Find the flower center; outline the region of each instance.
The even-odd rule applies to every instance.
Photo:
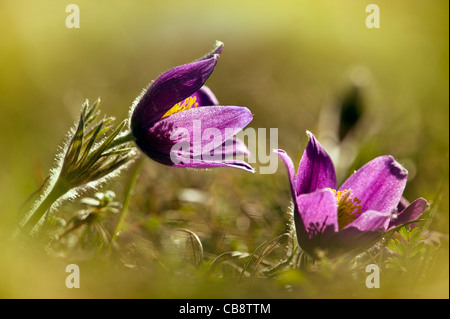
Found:
[[[167,111],[162,117],[163,118],[171,115],[191,108],[192,107],[198,107],[198,102],[195,101],[197,100],[196,96],[191,96],[180,102],[176,104]]]
[[[349,224],[355,220],[361,213],[362,204],[360,205],[361,201],[356,197],[352,197],[352,190],[351,189],[347,190],[340,191],[332,190],[335,194],[337,199],[338,213],[338,221],[339,229],[342,229]]]

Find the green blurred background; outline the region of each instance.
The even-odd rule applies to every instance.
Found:
[[[127,117],[132,102],[149,83],[166,69],[192,61],[212,49],[215,39],[224,42],[225,46],[217,67],[207,83],[222,104],[246,106],[254,113],[254,119],[250,126],[256,128],[278,128],[278,147],[285,149],[297,163],[307,142],[305,131],[310,129],[326,146],[333,142],[329,130],[333,125],[327,118],[356,84],[361,94],[363,113],[349,138],[348,152],[364,150],[357,159],[362,163],[378,155],[391,154],[409,170],[411,176],[404,195],[411,200],[421,196],[437,205],[431,228],[446,235],[449,227],[448,184],[449,114],[448,73],[448,1],[397,0],[357,1],[142,1],[23,1],[1,0],[0,5],[0,161],[1,231],[7,234],[27,197],[40,186],[52,165],[57,149],[79,115],[80,108],[85,99],[93,101],[100,97],[102,112],[121,120]],[[263,240],[268,240],[286,231],[289,220],[286,212],[290,204],[289,188],[284,168],[280,163],[278,173],[271,175],[249,174],[240,170],[220,169],[200,172],[172,169],[147,160],[139,177],[130,208],[129,222],[142,221],[150,228],[171,222],[197,232],[207,253],[218,255],[229,250],[253,251]],[[39,254],[23,256],[11,244],[0,245],[5,251],[0,258],[0,297],[166,297],[205,296],[204,287],[172,291],[164,281],[149,288],[149,278],[137,284],[125,278],[112,280],[107,272],[101,277],[92,269],[91,290],[72,291],[64,287],[65,272],[53,260]],[[435,282],[431,283],[425,296],[448,296],[448,247],[438,261]],[[66,5],[76,3],[80,9],[80,29],[66,28]],[[366,5],[376,3],[380,9],[380,29],[366,28]],[[202,204],[185,204],[179,199],[184,191],[193,189],[209,199]],[[134,165],[117,180],[105,186],[115,191],[121,201],[124,185],[133,169]],[[352,164],[341,157],[340,180]],[[381,296],[406,297],[400,289],[394,293],[384,292]],[[237,297],[256,296],[251,293],[236,293]]]

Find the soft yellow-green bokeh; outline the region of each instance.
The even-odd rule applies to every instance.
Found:
[[[265,1],[57,1],[53,0],[25,1],[4,0],[0,2],[0,192],[1,204],[0,231],[8,232],[23,202],[39,186],[52,165],[57,149],[78,116],[81,105],[86,98],[92,101],[100,97],[103,113],[121,120],[127,117],[132,102],[149,83],[167,69],[194,60],[211,50],[216,39],[225,42],[225,47],[216,69],[207,83],[222,104],[249,107],[255,116],[251,127],[277,127],[279,134],[278,147],[286,150],[297,161],[306,143],[305,130],[321,135],[319,121],[323,110],[346,92],[355,78],[364,82],[366,104],[364,126],[358,130],[362,145],[370,141],[369,158],[390,153],[409,169],[410,179],[405,194],[410,200],[421,197],[438,202],[437,214],[433,221],[433,229],[448,235],[448,135],[449,131],[448,68],[448,0],[423,1],[389,0],[369,1]],[[226,185],[232,185],[236,193],[249,186],[242,201],[260,202],[261,198],[278,203],[282,209],[289,207],[288,186],[284,169],[281,164],[276,176],[248,176],[244,173],[220,169],[209,174],[202,172],[196,177],[161,166],[149,160],[145,167],[153,181],[163,174],[167,185],[177,185],[180,174],[188,180],[204,178],[224,192],[212,191],[214,197],[232,197]],[[71,297],[61,280],[66,275],[46,272],[46,257],[30,256],[21,260],[21,255],[7,244],[8,249],[0,261],[0,297]],[[368,29],[364,23],[368,14],[365,9],[370,2],[380,7],[380,29]],[[66,28],[66,5],[76,3],[80,9],[80,29]],[[442,283],[432,283],[431,296],[442,296]],[[138,287],[131,284],[126,290],[130,296],[140,296]],[[438,266],[448,275],[448,254]],[[145,180],[140,180],[142,192],[155,188]],[[149,206],[136,204],[136,211],[145,211]],[[100,279],[100,287],[108,285],[108,276]],[[174,189],[165,188],[154,192],[175,193]],[[143,194],[135,202],[145,203]],[[59,268],[50,262],[49,269]],[[165,297],[170,296],[170,291],[164,290]],[[32,281],[36,273],[43,275]]]

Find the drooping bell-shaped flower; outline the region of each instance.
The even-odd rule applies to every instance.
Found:
[[[294,219],[298,241],[301,248],[314,257],[319,249],[327,251],[329,256],[334,256],[362,248],[373,243],[378,239],[388,230],[415,220],[430,206],[424,198],[418,198],[399,212],[398,209],[407,180],[407,171],[391,156],[380,156],[367,163],[353,174],[337,189],[335,169],[331,158],[316,139],[312,133],[308,132],[310,140],[302,156],[297,173],[290,157],[282,150],[275,150],[287,167],[294,207]]]
[[[248,149],[242,141],[233,136],[241,130],[252,120],[252,114],[247,108],[238,106],[222,106],[209,88],[204,85],[216,66],[219,56],[223,49],[223,44],[218,41],[216,47],[212,52],[193,62],[175,67],[163,73],[155,80],[138,100],[131,114],[131,129],[138,147],[148,156],[158,162],[166,165],[180,167],[207,168],[225,166],[239,168],[253,172],[253,168],[245,162],[236,158],[228,159],[240,155],[248,155]]]

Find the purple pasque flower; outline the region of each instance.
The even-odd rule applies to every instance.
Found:
[[[373,243],[383,235],[386,231],[417,219],[429,206],[426,200],[422,198],[418,198],[399,212],[398,209],[407,180],[407,171],[391,156],[381,156],[372,160],[355,172],[337,189],[335,168],[330,157],[311,132],[306,132],[309,136],[309,142],[301,158],[297,173],[290,157],[282,150],[274,150],[284,162],[287,168],[294,206],[294,219],[298,242],[301,248],[312,256],[317,256],[317,251],[322,250],[332,257],[365,247]]]
[[[211,90],[204,84],[214,70],[223,47],[223,43],[217,42],[215,49],[201,58],[193,62],[175,67],[163,73],[153,82],[140,98],[132,111],[130,125],[137,145],[147,156],[165,165],[180,167],[207,168],[225,166],[239,168],[253,172],[253,168],[244,161],[235,159],[226,159],[231,156],[248,155],[248,149],[242,141],[233,136],[243,129],[252,119],[252,114],[246,107],[232,106],[221,106]]]

